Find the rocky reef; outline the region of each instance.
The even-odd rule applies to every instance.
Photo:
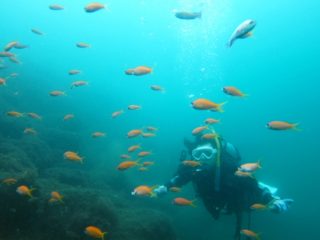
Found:
[[[18,181],[13,184],[6,184],[2,182],[0,186],[0,238],[5,240],[18,239],[28,240],[41,239],[51,240],[56,239],[72,240],[79,239],[91,239],[83,233],[87,225],[96,226],[107,232],[105,239],[122,240],[148,240],[172,240],[176,239],[175,233],[168,217],[159,211],[156,207],[144,206],[143,201],[132,201],[131,190],[126,179],[116,174],[101,175],[93,169],[89,169],[83,166],[67,162],[63,159],[60,145],[52,146],[49,141],[55,137],[51,136],[48,141],[39,137],[27,137],[21,134],[22,125],[12,125],[6,121],[0,120],[1,126],[10,125],[10,136],[5,127],[0,130],[0,180],[2,181],[7,178],[13,178]],[[32,198],[18,194],[16,190],[19,185],[26,185],[34,189]],[[63,202],[49,203],[51,191],[58,191],[63,197]],[[75,138],[66,141],[76,143],[79,139]]]

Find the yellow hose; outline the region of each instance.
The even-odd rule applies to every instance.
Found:
[[[215,131],[212,127],[210,128],[211,132],[216,134],[216,137],[214,139],[216,146],[217,152],[216,157],[215,180],[215,189],[216,191],[220,191],[220,184],[221,166],[221,145],[220,138],[218,134],[217,135]]]

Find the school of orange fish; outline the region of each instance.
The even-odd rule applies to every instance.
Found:
[[[146,171],[155,163],[152,161],[141,161],[153,153],[150,151],[142,150],[141,144],[128,146],[127,153],[122,154],[120,158],[124,160],[117,166],[117,170],[122,171],[137,167],[139,171]],[[20,64],[21,62],[12,50],[28,48],[28,45],[23,44],[18,41],[13,41],[6,44],[4,48],[0,53],[0,69],[5,67],[4,63],[6,59],[15,64]],[[190,133],[195,136],[200,134],[202,139],[211,140],[217,138],[218,134],[211,131],[211,126],[220,122],[220,120],[212,118],[208,118],[204,120],[204,124],[193,129]],[[216,103],[211,100],[203,98],[199,98],[192,102],[192,107],[197,110],[223,112],[223,106],[226,102],[220,103]],[[149,126],[144,129],[133,129],[127,133],[127,138],[135,138],[141,136],[144,138],[156,137],[157,127]],[[241,165],[239,169],[234,174],[239,177],[249,177],[254,178],[253,173],[260,168],[260,161],[253,163],[248,163]],[[297,130],[298,124],[275,120],[267,123],[268,128],[274,130],[288,130],[290,129]],[[133,191],[134,196],[151,197],[157,197],[153,191],[156,186],[141,185],[136,187]],[[139,66],[124,70],[125,75],[142,76],[151,73],[153,69],[146,66]],[[6,112],[7,117],[20,118],[26,116],[36,120],[42,120],[42,116],[35,112],[22,113],[13,110]],[[95,238],[104,239],[106,232],[95,226],[89,226],[83,231],[90,237]],[[249,96],[234,86],[225,86],[222,91],[230,96],[243,98]],[[73,151],[67,151],[62,154],[65,159],[74,162],[83,164],[84,157]],[[91,13],[107,8],[105,4],[97,3],[90,3],[84,7],[84,12]],[[172,202],[176,206],[190,206],[195,207],[194,200],[189,200],[182,197],[175,197]],[[16,192],[21,195],[31,198],[33,198],[32,192],[36,189],[23,185],[17,187]],[[48,202],[64,204],[63,195],[56,191],[52,191]],[[4,77],[0,77],[0,87],[4,87],[10,83],[11,79],[18,77],[19,73],[12,73],[8,76]],[[258,234],[248,229],[242,229],[241,233],[246,236],[253,239],[259,239]],[[196,167],[202,164],[201,162],[187,159],[180,164],[190,167]],[[6,178],[1,180],[2,184],[9,185],[16,185],[19,179],[11,178]],[[80,80],[72,82],[71,88],[74,88],[88,85],[88,81]],[[60,90],[53,90],[49,92],[49,96],[54,97],[66,96],[65,92]],[[268,206],[257,203],[251,206],[251,210],[267,210]],[[64,10],[63,6],[55,4],[49,6],[49,10],[58,11]],[[97,138],[106,137],[106,132],[92,132],[92,138]],[[23,134],[37,135],[37,131],[32,128],[26,127]],[[79,42],[74,45],[79,48],[90,48],[91,44],[83,42]],[[162,86],[156,85],[151,85],[150,89],[154,91],[164,92],[165,90]],[[111,118],[116,118],[125,112],[123,110],[119,110],[111,113]],[[81,74],[81,70],[76,69],[72,69],[67,73],[71,75]],[[141,109],[140,105],[129,105],[128,110],[132,111]],[[63,121],[68,121],[75,117],[73,114],[68,114],[63,117]],[[171,187],[169,190],[174,193],[180,193],[181,189],[177,187]],[[38,29],[31,29],[31,32],[38,35],[43,35],[44,33]],[[139,150],[136,156],[134,161],[132,154]]]

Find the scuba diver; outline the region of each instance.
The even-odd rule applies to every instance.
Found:
[[[218,219],[221,213],[230,214],[235,214],[237,221],[235,233],[235,239],[241,239],[242,220],[244,211],[248,213],[248,229],[250,229],[251,214],[253,203],[257,206],[263,206],[273,212],[277,213],[286,212],[294,200],[290,199],[281,199],[275,195],[278,189],[257,181],[251,174],[244,169],[241,169],[240,155],[237,149],[230,143],[226,141],[221,137],[213,133],[217,136],[208,140],[199,137],[193,142],[189,141],[185,138],[184,143],[187,149],[183,151],[179,160],[183,162],[179,166],[173,178],[165,184],[157,187],[153,191],[159,196],[165,195],[171,187],[180,187],[192,181],[198,197],[202,199],[203,204],[214,219]],[[193,162],[199,162],[191,166],[183,164],[184,160],[191,159],[187,157],[190,156]]]

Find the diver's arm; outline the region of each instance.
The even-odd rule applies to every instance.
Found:
[[[268,205],[269,209],[273,212],[275,213],[279,213],[287,211],[294,201],[293,199],[282,199],[279,197],[275,195],[278,189],[270,186],[261,182],[259,182],[258,185],[262,192],[261,196],[262,198],[262,202]]]
[[[176,173],[173,178],[171,178],[168,182],[163,185],[161,185],[155,189],[154,190],[154,191],[158,196],[166,194],[169,188],[170,189],[172,187],[181,187],[191,181],[192,176],[192,172],[190,168],[180,165]]]
[[[194,170],[189,167],[183,166],[185,165],[180,165],[176,173],[173,178],[169,179],[171,180],[164,185],[168,188],[175,186],[173,187],[181,187],[191,181],[192,175]]]

